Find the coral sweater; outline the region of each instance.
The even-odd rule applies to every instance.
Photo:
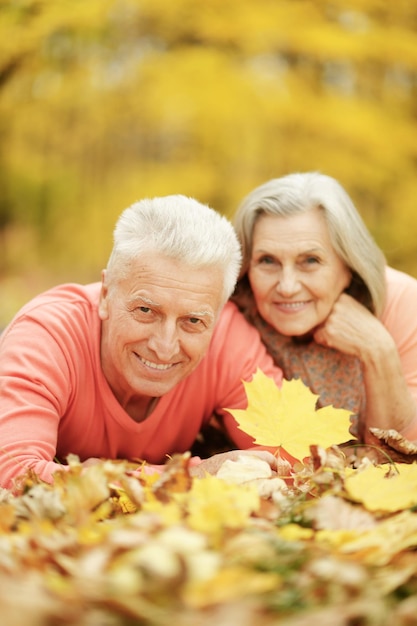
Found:
[[[100,360],[100,321],[97,310],[100,290],[100,283],[85,285],[68,284],[54,288],[38,296],[22,308],[0,337],[0,486],[11,487],[15,478],[30,468],[46,481],[51,481],[53,473],[62,466],[53,459],[64,461],[69,453],[77,454],[81,461],[91,457],[142,459],[154,464],[164,463],[168,455],[189,450],[202,427],[214,413],[220,414],[236,447],[247,448],[252,446],[252,439],[239,430],[226,408],[246,408],[247,402],[242,380],[250,380],[258,367],[281,384],[282,374],[266,351],[255,328],[248,324],[232,302],[225,306],[217,323],[207,354],[191,375],[162,397],[149,417],[141,423],[134,422],[116,400],[102,372]]]

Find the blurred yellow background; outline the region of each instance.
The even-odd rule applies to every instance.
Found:
[[[335,177],[346,187],[391,265],[417,276],[417,0],[75,0],[0,0],[0,327],[5,325],[20,305],[41,290],[61,281],[97,281],[110,251],[113,225],[121,210],[142,197],[180,193],[191,195],[230,217],[243,196],[265,180],[294,171],[318,170]]]

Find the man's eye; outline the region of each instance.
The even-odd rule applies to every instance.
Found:
[[[148,313],[152,310],[148,307],[144,306],[140,306],[139,308],[138,306],[138,310],[143,313]]]
[[[190,319],[189,317],[189,322],[194,325],[196,325],[200,323],[201,321],[200,319],[195,317],[191,317]]]

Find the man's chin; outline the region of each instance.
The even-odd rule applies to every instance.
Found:
[[[165,381],[161,379],[155,380],[150,377],[143,380],[142,384],[139,385],[142,395],[146,395],[150,397],[158,398],[166,394],[172,390],[177,384],[182,381],[184,377],[172,376],[170,377],[166,377]]]

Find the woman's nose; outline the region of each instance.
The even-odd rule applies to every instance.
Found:
[[[280,294],[287,297],[291,296],[299,290],[299,281],[297,273],[294,269],[290,268],[283,268],[278,279],[276,286],[276,291]]]

